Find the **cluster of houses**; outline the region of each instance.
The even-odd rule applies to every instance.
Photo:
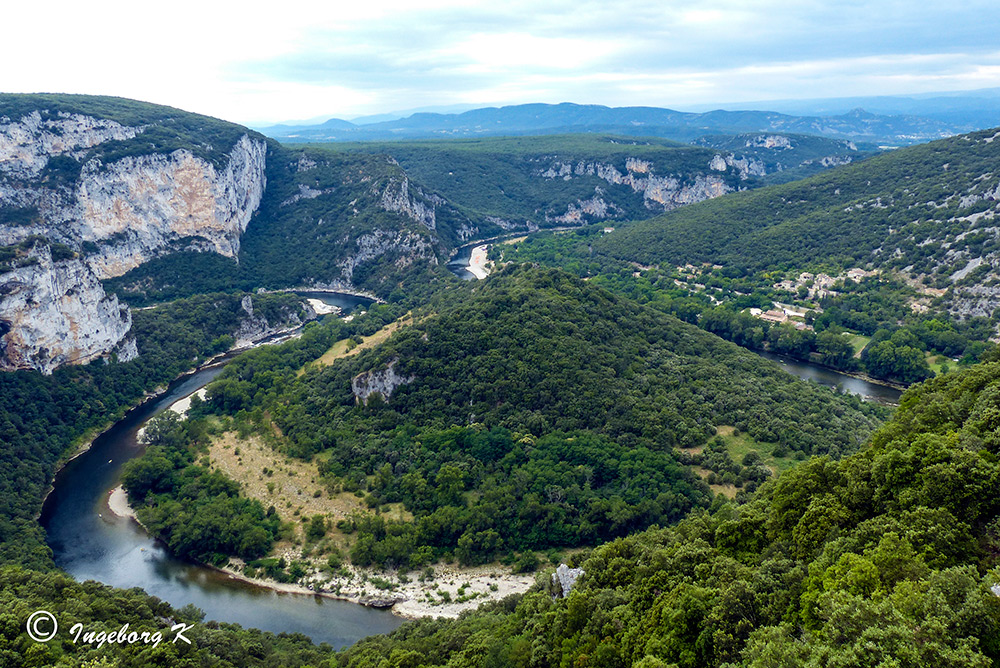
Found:
[[[799,330],[813,330],[812,326],[807,324],[801,320],[806,315],[806,311],[791,305],[783,304],[775,301],[774,308],[766,311],[758,308],[749,308],[750,315],[772,323],[781,324],[789,323]],[[823,311],[820,309],[814,309],[817,313]]]
[[[816,300],[837,294],[832,288],[840,280],[851,280],[858,282],[866,277],[876,275],[877,271],[868,271],[858,268],[852,268],[841,274],[833,277],[823,273],[815,274],[808,272],[803,272],[795,279],[785,280],[773,285],[774,289],[796,292],[801,287],[806,287],[808,294],[808,298]]]

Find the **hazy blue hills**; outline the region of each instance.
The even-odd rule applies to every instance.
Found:
[[[876,115],[857,108],[835,116],[796,116],[768,111],[733,111],[717,110],[704,113],[691,113],[653,107],[615,107],[563,103],[558,105],[530,104],[476,109],[457,114],[416,113],[402,119],[358,125],[335,119],[321,125],[297,126],[276,126],[261,129],[265,134],[282,141],[309,142],[356,141],[590,132],[660,137],[688,142],[707,134],[733,134],[762,131],[800,133],[860,141],[896,144],[910,144],[953,135],[968,129],[941,120],[911,115]]]

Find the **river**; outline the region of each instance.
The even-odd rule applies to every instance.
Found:
[[[810,381],[845,392],[857,395],[867,400],[890,405],[898,405],[902,391],[896,388],[875,383],[840,373],[828,368],[767,352],[753,351],[763,357],[779,364],[785,371],[805,380]],[[477,277],[468,269],[473,249],[481,245],[490,246],[494,244],[481,241],[461,246],[450,259],[447,266],[452,273],[464,280],[471,280]],[[509,238],[516,235],[508,235],[503,238]]]
[[[150,418],[207,384],[221,372],[224,362],[174,382],[163,396],[138,407],[96,439],[88,451],[67,464],[55,479],[52,492],[46,500],[40,520],[45,530],[57,565],[80,581],[91,579],[120,588],[138,587],[178,607],[191,603],[206,612],[206,620],[235,623],[272,632],[298,632],[339,649],[369,635],[390,632],[405,621],[387,611],[323,597],[280,593],[237,580],[220,572],[177,559],[133,521],[113,515],[107,507],[108,492],[119,484],[123,464],[143,451],[136,438],[137,430]],[[339,306],[349,306],[353,296],[322,294],[309,295]]]
[[[898,405],[903,390],[875,383],[840,373],[833,370],[806,362],[766,352],[755,351],[759,355],[777,363],[786,371],[800,378],[842,391],[860,396],[867,400],[889,405]]]

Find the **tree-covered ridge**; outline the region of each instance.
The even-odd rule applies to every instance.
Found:
[[[50,377],[26,370],[0,374],[0,556],[4,564],[20,564],[43,569],[51,567],[51,554],[36,518],[57,461],[71,445],[123,415],[127,409],[142,399],[145,393],[167,383],[200,362],[233,346],[239,326],[251,317],[242,308],[240,295],[205,295],[134,313],[132,334],[136,339],[139,357],[127,363],[94,362],[85,366],[68,366],[57,369]],[[293,295],[254,295],[253,300],[257,317],[265,316],[271,328],[301,321],[305,314],[299,299]]]
[[[311,371],[275,396],[261,393],[272,380],[226,374],[210,393],[221,408],[233,412],[263,404],[298,453],[307,454],[335,446],[347,448],[372,435],[409,423],[445,428],[455,424],[477,423],[540,435],[556,430],[589,429],[629,444],[663,448],[700,445],[713,435],[717,425],[733,425],[763,441],[780,441],[794,450],[839,456],[856,450],[876,422],[879,409],[790,377],[775,365],[667,315],[587,284],[560,271],[512,267],[427,319],[399,331],[386,343],[329,367]],[[390,394],[374,395],[360,403],[352,389],[352,378],[385,371],[390,365],[403,381]]]
[[[947,299],[963,314],[990,315],[995,307],[992,289],[1000,279],[991,272],[991,259],[1000,249],[992,227],[998,204],[1000,142],[995,141],[996,130],[987,130],[900,150],[824,173],[810,179],[706,202],[642,222],[595,243],[593,252],[644,264],[702,262],[718,263],[748,272],[785,267],[804,267],[820,263],[848,268],[856,266],[898,270],[935,289],[953,288]]]
[[[529,137],[513,137],[405,142],[324,145],[326,151],[391,155],[414,179],[431,187],[479,220],[502,219],[507,226],[547,227],[578,223],[563,220],[568,211],[582,208],[587,201],[604,201],[604,207],[590,208],[582,218],[586,220],[639,220],[676,205],[658,202],[627,183],[613,183],[612,169],[620,176],[637,181],[651,177],[677,179],[677,187],[692,186],[707,178],[718,178],[729,191],[758,184],[757,177],[741,178],[740,169],[722,163],[710,168],[718,152],[662,139],[583,134]]]
[[[565,600],[540,590],[451,622],[420,622],[386,637],[365,639],[339,656],[341,666],[386,666],[410,657],[426,666],[677,666],[681,667],[866,666],[883,665],[989,667],[1000,661],[1000,599],[989,590],[1000,578],[998,569],[1000,501],[993,492],[1000,483],[995,417],[1000,381],[1000,363],[990,363],[924,383],[907,392],[895,419],[876,433],[868,449],[837,462],[817,457],[767,484],[744,506],[717,502],[710,512],[694,514],[673,528],[652,530],[601,546],[579,563],[586,573]]]

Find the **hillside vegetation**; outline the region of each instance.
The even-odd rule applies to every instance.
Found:
[[[921,666],[988,667],[1000,660],[1000,600],[989,588],[1000,580],[998,569],[1000,502],[992,492],[1000,482],[995,401],[1000,388],[1000,364],[992,363],[928,382],[908,392],[894,420],[875,434],[868,448],[837,463],[825,457],[812,459],[762,487],[747,505],[715,504],[709,512],[697,512],[673,528],[651,530],[605,544],[577,562],[586,571],[567,598],[554,597],[542,586],[520,598],[485,608],[454,622],[425,621],[402,628],[391,636],[365,639],[338,656],[340,666],[384,666],[386,656],[402,662],[406,656],[424,666],[561,666],[642,667]]]
[[[297,344],[235,360],[209,389],[207,404],[199,410],[204,420],[233,419],[236,430],[250,431],[289,455],[317,459],[319,472],[331,492],[354,491],[376,510],[400,502],[413,521],[359,515],[338,526],[352,538],[351,558],[356,564],[414,568],[445,556],[473,565],[515,552],[595,544],[653,524],[671,523],[710,500],[705,484],[676,460],[675,449],[704,445],[724,424],[800,457],[823,453],[838,457],[856,450],[886,411],[793,378],[769,362],[673,318],[549,269],[508,270],[482,285],[438,301],[433,312],[398,330],[387,342],[301,374],[303,349]],[[744,467],[725,457],[698,459],[748,492],[772,474],[748,459]],[[164,482],[164,497],[149,496],[150,485],[132,485],[136,501],[163,508],[181,492],[179,484]],[[197,474],[161,458],[158,479],[167,481]],[[197,437],[180,444],[198,454]]]
[[[510,223],[527,221],[541,227],[579,223],[572,210],[585,210],[579,220],[636,220],[704,198],[705,194],[689,195],[683,200],[666,192],[671,188],[695,188],[707,177],[719,177],[727,190],[745,189],[765,183],[768,177],[784,170],[819,169],[868,156],[849,143],[817,137],[777,135],[747,135],[706,138],[696,146],[661,139],[595,134],[562,135],[329,145],[328,150],[391,155],[413,178],[435,189],[449,200],[483,216],[504,219]],[[663,183],[650,185],[647,180],[658,177]],[[616,183],[615,172],[627,181]],[[665,180],[677,179],[675,187]]]
[[[646,265],[664,262],[675,264],[709,262],[748,272],[823,264],[844,267],[867,267],[898,271],[928,287],[950,290],[944,298],[956,315],[990,315],[1000,302],[1000,276],[993,268],[1000,246],[994,228],[1000,205],[1000,143],[997,130],[987,130],[896,151],[797,182],[706,202],[639,223],[593,244],[595,253]]]

